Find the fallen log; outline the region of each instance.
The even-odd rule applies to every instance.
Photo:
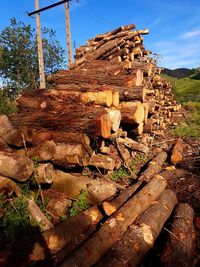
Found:
[[[108,251],[95,266],[98,267],[105,266],[110,267],[115,266],[126,267],[124,266],[136,267],[140,265],[146,254],[153,246],[155,242],[161,231],[164,224],[169,217],[177,201],[176,195],[170,190],[165,189],[158,198],[139,218],[137,222],[130,225],[126,231],[121,239],[111,248]]]
[[[46,141],[34,148],[32,148],[26,153],[28,153],[28,157],[33,157],[37,158],[38,161],[48,161],[53,159],[56,152],[56,143],[55,145],[54,141]]]
[[[29,178],[32,174],[34,170],[34,168],[33,161],[30,159],[26,157],[23,157],[17,156],[13,153],[5,152],[0,152],[0,175],[2,175],[6,177],[12,178],[19,181],[25,181],[29,179]]]
[[[184,267],[192,266],[192,257],[194,250],[195,234],[195,230],[193,222],[194,212],[192,208],[187,204],[180,203],[177,207],[175,211],[174,220],[169,234],[162,254],[161,259],[162,266],[167,267],[177,266]]]
[[[87,166],[89,163],[89,155],[83,144],[79,143],[71,143],[65,144],[59,143],[61,144],[57,144],[55,148],[55,153],[53,159],[52,159],[54,164],[57,164],[64,167],[73,166]]]
[[[143,211],[147,209],[151,204],[160,194],[166,186],[166,181],[161,177],[157,175],[140,191],[130,199],[114,214],[103,224],[99,230],[90,237],[80,248],[75,251],[67,258],[60,264],[60,267],[65,266],[71,266],[69,267],[78,266],[85,267],[91,266],[96,263],[111,246],[121,237],[128,227]],[[95,250],[93,249],[95,246]]]
[[[40,228],[41,231],[45,231],[53,227],[53,225],[52,224],[42,212],[39,207],[35,202],[34,198],[32,197],[28,199],[27,200],[27,210],[28,210],[30,214],[32,219],[37,223]]]
[[[98,168],[101,168],[105,170],[109,170],[112,171],[114,169],[115,165],[115,163],[113,159],[109,156],[98,154],[94,155],[91,155],[90,160],[88,164],[89,165],[94,166]]]
[[[34,174],[34,178],[35,178],[38,184],[51,184],[54,180],[56,177],[54,168],[52,164],[50,163],[46,163],[44,164],[40,164],[37,166],[35,166]]]
[[[55,227],[41,233],[37,235],[35,235],[33,239],[29,239],[27,243],[23,242],[20,246],[19,242],[16,249],[12,251],[14,255],[10,255],[8,261],[8,266],[27,266],[28,264],[40,262],[45,260],[43,267],[44,266],[56,266],[64,257],[68,255],[80,244],[89,236],[96,230],[96,226],[102,218],[102,215],[96,206],[94,206],[81,214],[77,216],[71,218],[62,223],[55,226]]]
[[[159,173],[162,167],[162,166],[165,162],[167,158],[167,153],[163,151],[162,151],[153,158],[148,164],[148,166],[146,170],[140,175],[138,179],[140,180],[144,180],[148,182],[155,174]]]
[[[171,153],[171,157],[170,159],[171,163],[175,165],[179,163],[183,160],[183,152],[184,146],[183,141],[182,139],[178,139],[172,149]]]
[[[146,146],[131,139],[131,138],[126,137],[124,138],[117,138],[116,141],[117,143],[121,143],[125,145],[127,147],[133,150],[145,153],[146,155],[149,151],[149,148]]]
[[[110,216],[112,214],[117,210],[133,195],[139,188],[142,184],[142,181],[140,181],[135,184],[121,191],[117,197],[111,201],[109,202],[106,201],[102,203],[102,207],[106,215]]]

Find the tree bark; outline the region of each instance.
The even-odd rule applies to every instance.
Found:
[[[187,267],[192,266],[192,257],[194,250],[195,233],[195,229],[193,224],[194,212],[192,208],[187,204],[180,203],[177,207],[175,211],[174,220],[172,224],[171,233],[169,233],[167,241],[161,258],[162,266],[165,267],[170,267],[174,266]]]
[[[121,239],[111,248],[108,251],[95,266],[97,267],[104,266],[110,267],[114,266],[119,267],[127,266],[134,267],[140,266],[140,265],[146,254],[153,246],[161,231],[164,224],[169,217],[177,201],[176,195],[170,190],[165,189],[158,198],[139,218],[137,222],[132,224],[126,231]]]
[[[150,161],[146,170],[139,176],[139,180],[144,180],[148,182],[155,174],[159,173],[162,167],[162,166],[165,162],[167,158],[167,153],[163,151],[158,154]]]
[[[182,139],[178,139],[172,149],[170,161],[171,161],[171,163],[175,165],[179,163],[183,160],[183,152],[184,146],[183,141]]]
[[[159,196],[166,186],[166,181],[161,177],[157,175],[139,192],[125,203],[120,209],[103,224],[99,230],[90,237],[80,248],[75,251],[66,259],[60,264],[60,267],[64,266],[77,267],[85,267],[91,266],[96,263],[111,246],[121,237],[128,227],[143,211],[147,209],[152,202]]]

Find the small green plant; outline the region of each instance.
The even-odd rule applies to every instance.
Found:
[[[121,179],[127,179],[129,178],[131,174],[129,170],[125,167],[123,167],[125,166],[121,167],[117,170],[112,173],[111,178],[111,179],[115,181],[119,181]]]
[[[19,241],[20,240],[29,238],[35,228],[35,224],[33,222],[30,218],[27,208],[27,204],[26,199],[23,195],[12,200],[11,201],[7,206],[5,215],[3,219],[3,226],[5,230],[6,237],[11,243],[12,244]]]
[[[0,92],[0,114],[10,115],[10,114],[15,113],[19,110],[18,109],[16,106],[15,101],[11,99],[8,95],[8,94],[7,90],[3,89],[1,89]]]
[[[34,164],[34,166],[35,168],[39,166],[39,164],[40,158],[38,156],[34,156],[31,158]]]
[[[1,210],[4,206],[5,195],[2,193],[0,193],[0,208]]]
[[[90,206],[88,202],[88,198],[89,194],[87,190],[81,190],[81,191],[78,197],[78,200],[73,202],[73,203],[70,209],[69,210],[69,216],[72,217],[77,215],[81,212],[89,208],[90,208]]]

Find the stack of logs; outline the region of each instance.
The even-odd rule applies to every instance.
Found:
[[[42,231],[47,230],[24,246],[23,256],[17,249],[18,263],[16,255],[8,259],[12,261],[9,266],[26,266],[27,262],[31,263],[44,261],[41,266],[56,266],[67,256],[61,266],[139,266],[145,254],[150,250],[177,202],[175,194],[171,191],[166,189],[169,172],[160,173],[167,158],[167,153],[162,151],[148,163],[145,170],[137,177],[142,165],[132,174],[131,164],[134,157],[139,153],[148,154],[149,148],[146,144],[136,141],[137,137],[145,133],[152,135],[162,135],[168,124],[173,123],[173,118],[180,107],[172,97],[170,83],[160,77],[160,70],[148,56],[151,52],[144,49],[142,35],[147,34],[149,30],[132,30],[136,27],[132,23],[104,34],[100,34],[88,41],[86,45],[76,50],[76,60],[69,70],[62,70],[48,77],[48,81],[52,86],[47,90],[34,90],[22,93],[17,100],[19,113],[10,117],[0,116],[0,176],[0,190],[9,194],[21,195],[20,188],[12,179],[22,182],[27,181],[33,174],[39,186],[46,184],[52,185],[52,189],[67,193],[73,201],[83,188],[87,188],[91,198],[89,203],[101,205],[101,209],[95,206],[57,226],[49,230],[53,225],[43,215],[32,198],[27,200],[29,210],[31,215],[38,223]],[[111,172],[119,169],[123,166],[129,170],[133,185],[127,187],[108,178]],[[81,176],[77,176],[64,172],[76,170],[82,171],[91,166],[98,171],[98,179]],[[185,209],[188,216],[180,224],[184,231],[193,231],[192,224],[193,214],[190,208],[183,206],[181,212]],[[191,262],[191,253],[194,237],[186,235],[189,241],[187,262]],[[168,247],[168,254],[163,256],[163,263],[172,262],[174,250],[170,255]],[[177,146],[181,154],[183,148],[179,141]],[[70,206],[71,201],[69,198],[64,207]],[[180,246],[186,248],[180,242],[176,247]],[[100,211],[104,210],[104,217]],[[177,152],[176,145],[173,151]],[[176,239],[172,241],[171,248]],[[36,158],[37,164],[33,165]],[[55,208],[52,203],[51,209]]]

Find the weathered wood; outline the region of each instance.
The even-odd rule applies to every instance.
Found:
[[[2,175],[6,177],[12,178],[19,181],[25,181],[29,179],[29,178],[32,174],[34,169],[33,161],[30,159],[26,157],[23,157],[17,156],[13,153],[5,152],[0,152],[0,175]]]
[[[101,219],[102,219],[102,215],[96,206],[94,206],[81,214],[75,217],[70,218],[64,222],[57,225],[53,228],[43,232],[39,235],[35,235],[33,239],[29,239],[27,243],[23,242],[23,252],[18,243],[18,249],[15,250],[9,260],[8,266],[27,266],[29,262],[29,264],[40,261],[45,260],[47,266],[56,266],[63,258],[71,253],[73,249],[77,247],[81,243],[96,230],[96,226]]]
[[[105,183],[104,180],[102,183],[101,180],[99,184],[89,184],[87,185],[87,189],[89,193],[92,197],[96,203],[100,203],[105,200],[115,195],[117,190],[116,186],[112,185],[114,184]]]
[[[54,168],[52,164],[50,163],[45,163],[43,164],[39,164],[39,165],[35,167],[34,174],[34,178],[36,179],[37,183],[42,184],[51,184],[54,180],[56,177]]]
[[[183,160],[183,153],[184,145],[183,140],[179,138],[174,145],[171,152],[171,157],[170,159],[171,163],[175,165],[179,163]]]
[[[97,267],[104,266],[110,267],[115,266],[125,267],[126,266],[136,267],[140,265],[146,254],[153,246],[155,242],[161,231],[164,224],[169,217],[177,201],[176,195],[170,190],[165,189],[161,194],[156,201],[155,200],[149,208],[141,215],[137,222],[132,224],[126,231],[121,239],[111,248],[108,251],[95,266]]]
[[[115,109],[107,109],[108,114],[109,114],[111,126],[111,128],[115,133],[118,130],[121,122],[121,111],[117,109],[113,108]]]
[[[97,154],[95,155],[91,155],[90,160],[88,165],[94,166],[98,168],[101,168],[105,170],[111,170],[112,172],[113,168],[114,170],[115,164],[114,160],[110,157],[105,155]]]
[[[124,138],[117,138],[116,141],[117,143],[121,143],[123,144],[129,148],[133,150],[139,151],[144,153],[147,154],[149,150],[150,149],[146,146],[131,139],[131,138],[126,137]]]
[[[194,212],[192,208],[187,204],[180,203],[176,208],[174,218],[171,229],[170,228],[171,233],[169,233],[167,241],[161,258],[162,266],[167,267],[177,266],[184,267],[192,266],[192,257],[194,249],[195,235],[195,230],[193,222]]]
[[[110,216],[112,214],[117,210],[133,195],[138,189],[142,184],[142,181],[140,181],[135,184],[121,191],[117,197],[111,201],[109,202],[106,201],[102,203],[102,207],[106,215]]]
[[[138,179],[140,180],[144,180],[148,182],[155,174],[159,173],[162,167],[162,166],[165,162],[167,158],[167,153],[163,151],[162,151],[153,158],[148,164],[148,166],[146,170],[140,175]]]
[[[48,161],[53,159],[56,152],[56,145],[54,141],[45,141],[36,147],[29,150],[28,151],[28,156],[31,157],[37,157],[37,160],[40,161]]]
[[[152,202],[159,196],[166,186],[166,181],[161,177],[157,175],[140,191],[129,200],[113,215],[103,224],[99,230],[95,233],[79,248],[75,251],[67,258],[60,264],[60,267],[65,266],[76,267],[80,266],[82,267],[91,266],[96,263],[111,246],[121,237],[128,227],[143,211],[147,209]],[[93,249],[95,245],[95,250]],[[90,252],[93,251],[93,253]]]
[[[32,197],[28,199],[27,200],[27,208],[33,220],[37,223],[40,228],[41,231],[45,231],[53,227],[53,225],[52,224],[42,212],[39,207],[35,202],[33,197]]]
[[[53,161],[54,163],[64,167],[71,166],[87,166],[89,163],[89,155],[83,144],[79,143],[71,143],[65,144],[59,143],[61,144],[57,144],[55,148],[55,153],[53,159]]]

